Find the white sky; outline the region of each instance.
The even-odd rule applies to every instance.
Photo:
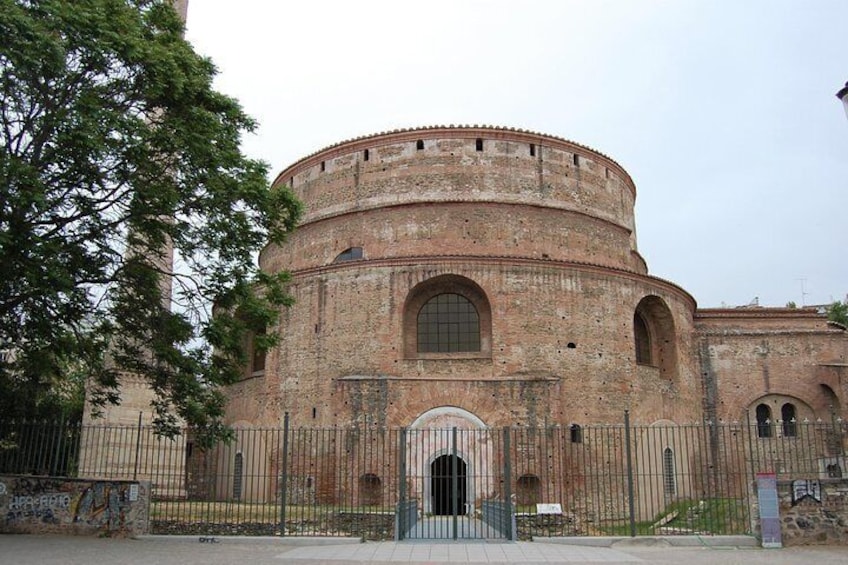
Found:
[[[235,97],[260,124],[257,134],[243,140],[246,154],[270,163],[272,177],[298,159],[328,145],[353,137],[399,128],[443,124],[484,124],[528,129],[577,141],[611,156],[629,171],[637,186],[637,237],[651,274],[671,280],[693,294],[701,307],[746,304],[758,296],[761,305],[818,304],[844,298],[848,290],[848,120],[834,93],[848,80],[848,1],[726,0],[485,1],[481,0],[371,1],[189,0],[187,36],[199,52],[212,58],[221,71],[215,87]]]

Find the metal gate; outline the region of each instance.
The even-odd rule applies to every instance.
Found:
[[[397,539],[515,539],[514,514],[510,490],[511,480],[509,438],[509,430],[479,429],[461,429],[455,427],[448,429],[405,429],[401,432],[399,456],[399,497],[396,533]]]

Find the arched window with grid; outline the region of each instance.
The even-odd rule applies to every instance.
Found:
[[[417,348],[419,353],[471,352],[480,351],[480,322],[478,313],[473,303],[463,296],[455,293],[443,293],[433,297],[424,304],[419,311],[417,319]]]

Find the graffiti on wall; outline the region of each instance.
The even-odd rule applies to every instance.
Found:
[[[74,522],[83,522],[95,526],[107,526],[109,530],[118,530],[126,523],[126,512],[129,508],[129,498],[128,493],[130,485],[119,483],[98,482],[83,491],[76,505],[74,516]]]
[[[7,523],[22,521],[36,521],[48,524],[59,522],[61,513],[67,512],[71,505],[72,498],[69,493],[61,491],[61,484],[58,480],[35,478],[18,478],[9,485],[3,484],[3,494],[8,496],[5,517]]]
[[[138,484],[122,482],[72,482],[48,478],[17,477],[0,481],[0,513],[6,526],[18,528],[28,525],[78,526],[88,529],[112,532],[122,531],[132,526],[132,504],[138,500]]]

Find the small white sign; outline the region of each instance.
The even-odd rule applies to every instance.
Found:
[[[128,497],[130,502],[134,502],[138,500],[139,490],[139,485],[135,484],[131,484],[129,488],[129,492]]]
[[[561,504],[559,503],[536,503],[537,510],[537,514],[552,514],[561,515],[562,511]]]

